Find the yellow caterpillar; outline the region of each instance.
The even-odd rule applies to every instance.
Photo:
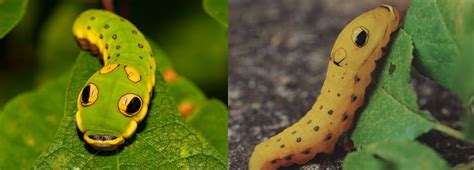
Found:
[[[375,61],[382,57],[382,48],[386,46],[390,39],[390,34],[398,29],[400,17],[396,9],[388,5],[382,5],[355,18],[342,30],[337,39],[331,52],[326,79],[321,90],[320,95],[315,103],[307,114],[297,122],[280,133],[261,143],[256,146],[249,162],[249,167],[251,170],[258,169],[275,169],[282,166],[284,167],[293,164],[303,164],[310,160],[319,153],[332,153],[339,136],[351,126],[353,121],[355,111],[363,104],[364,100],[365,90],[371,80],[370,74],[375,68]]]

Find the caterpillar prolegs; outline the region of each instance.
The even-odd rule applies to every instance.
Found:
[[[249,162],[249,169],[275,169],[282,166],[287,166],[293,164],[302,164],[310,160],[320,153],[332,153],[334,149],[335,144],[342,133],[352,126],[355,111],[364,103],[365,91],[371,80],[371,74],[376,65],[375,61],[382,57],[382,48],[386,46],[390,39],[390,34],[398,30],[400,17],[396,9],[388,5],[383,5],[360,15],[347,24],[337,38],[331,51],[327,74],[319,96],[309,112],[297,122],[280,133],[261,143],[256,146]]]
[[[79,130],[84,133],[83,137],[84,141],[96,149],[103,150],[114,150],[135,132],[139,122],[143,120],[147,113],[148,108],[155,81],[155,71],[156,67],[151,48],[144,36],[134,25],[125,19],[108,11],[98,10],[87,10],[80,15],[73,24],[73,33],[81,49],[88,51],[98,56],[104,65],[101,69],[94,73],[87,81],[80,93],[77,100],[76,124]]]

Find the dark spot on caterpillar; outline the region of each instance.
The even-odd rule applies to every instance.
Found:
[[[348,118],[348,114],[346,111],[343,115],[341,122],[343,122],[347,120]]]
[[[337,93],[337,97],[340,97],[340,93]]]
[[[107,25],[106,23],[104,26],[105,29],[108,29],[109,27],[108,23]]]
[[[299,143],[301,142],[301,137],[297,137],[299,138],[296,138],[296,142]]]
[[[119,46],[118,44],[116,47],[117,50],[121,48],[120,44]]]
[[[279,148],[284,148],[286,146],[283,144],[279,146],[281,147]]]
[[[99,39],[103,39],[103,34],[99,34]]]
[[[272,164],[276,164],[276,160],[272,160],[272,162],[271,160]]]
[[[296,134],[298,132],[296,130],[291,133],[292,134]]]
[[[390,62],[389,71],[389,75],[392,75],[393,73],[396,69],[396,65],[395,65],[391,63]]]
[[[117,35],[115,34],[111,36],[113,37],[112,38],[115,40],[117,39]]]
[[[281,141],[281,138],[280,138],[275,141],[279,142]]]
[[[105,47],[105,49],[108,49],[108,44],[106,42]]]
[[[154,56],[153,55],[152,51],[149,52],[150,56]]]
[[[319,108],[321,111],[323,109],[323,105],[322,104]]]
[[[108,59],[112,58],[111,57],[110,54],[107,58]]]
[[[116,57],[119,57],[120,55],[120,53],[118,53],[117,52]]]
[[[307,124],[309,124],[313,121],[311,120],[309,120],[308,119]]]
[[[330,115],[334,114],[333,113],[333,110],[331,108],[330,111],[329,109],[327,113]]]
[[[143,59],[143,57],[141,56],[138,57],[141,59]]]
[[[348,63],[345,63],[345,66],[348,66]]]
[[[284,158],[288,161],[290,161],[292,159],[292,155],[289,155]]]
[[[319,131],[319,126],[316,126],[312,129],[316,132]]]
[[[332,92],[330,91],[332,90],[328,90],[328,93]]]
[[[87,26],[87,30],[90,30],[92,28],[89,26]]]
[[[355,82],[356,83],[360,81],[360,79],[358,75],[357,74],[354,78]]]
[[[135,34],[136,36],[137,32],[136,30],[132,30],[132,34]]]
[[[150,70],[152,70],[152,66],[151,65],[149,66]]]
[[[310,154],[310,148],[307,149],[302,152],[304,154]]]
[[[331,137],[331,133],[330,133],[328,134],[327,134],[324,140],[325,141],[326,141],[330,140],[332,136]]]
[[[143,48],[143,45],[139,43],[138,42],[138,47],[141,48]]]
[[[357,96],[353,94],[351,97],[352,102],[356,101],[357,100]]]
[[[93,16],[89,18],[91,19],[89,20],[94,20],[95,18],[95,16]]]

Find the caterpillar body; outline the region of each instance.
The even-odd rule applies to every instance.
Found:
[[[87,81],[80,93],[77,100],[76,124],[78,128],[83,134],[83,138],[86,143],[99,150],[114,150],[120,145],[124,143],[125,139],[130,138],[134,133],[139,122],[143,120],[147,113],[155,82],[155,71],[156,67],[151,48],[144,36],[134,25],[125,19],[108,11],[98,10],[87,10],[80,15],[75,21],[73,25],[73,33],[76,40],[81,49],[88,51],[97,56],[103,62],[103,67],[92,75]]]
[[[319,96],[309,112],[297,122],[280,133],[261,143],[256,146],[250,158],[249,165],[249,169],[275,169],[282,166],[284,167],[293,164],[303,164],[310,160],[320,153],[332,153],[334,149],[335,144],[342,133],[352,126],[355,111],[363,104],[364,100],[365,90],[371,80],[370,74],[376,67],[375,61],[382,57],[382,48],[386,46],[390,39],[390,34],[398,29],[400,20],[398,12],[392,7],[388,5],[383,5],[358,16],[346,25],[337,38],[330,55],[330,59],[327,74]]]

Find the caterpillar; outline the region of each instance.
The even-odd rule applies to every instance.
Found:
[[[256,146],[249,160],[249,167],[251,170],[258,169],[275,169],[279,167],[284,167],[293,164],[303,164],[310,160],[320,153],[332,153],[334,149],[335,144],[342,133],[352,126],[355,111],[364,103],[365,91],[371,80],[371,73],[376,67],[375,61],[381,58],[383,53],[382,49],[387,45],[390,40],[390,35],[398,29],[400,19],[398,11],[389,5],[383,5],[374,9],[364,13],[354,19],[345,26],[338,36],[331,51],[326,77],[319,96],[313,106],[300,120],[276,135],[267,140],[262,142]]]
[[[87,81],[79,94],[77,99],[76,126],[83,135],[84,141],[95,149],[107,151],[115,149],[133,135],[138,125],[146,116],[152,95],[155,82],[155,71],[156,67],[155,62],[151,48],[144,36],[134,25],[125,19],[108,11],[98,10],[87,10],[81,14],[74,22],[72,31],[77,42],[80,48],[89,52],[97,56],[103,64],[103,67],[94,73]]]

